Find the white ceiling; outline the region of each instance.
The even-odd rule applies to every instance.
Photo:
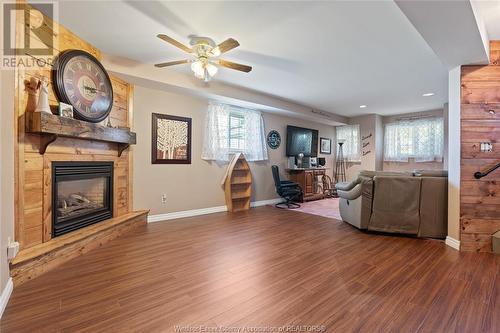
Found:
[[[223,58],[253,66],[253,72],[246,74],[222,68],[214,79],[290,100],[311,107],[347,116],[369,113],[376,113],[385,115],[441,108],[447,100],[447,70],[393,1],[311,2],[203,2],[59,1],[59,22],[106,53],[130,58],[140,62],[151,63],[182,59],[186,56],[183,52],[155,37],[159,33],[165,33],[187,44],[189,34],[208,36],[219,42],[229,37],[237,39],[242,46],[225,54]],[[189,71],[187,64],[174,68],[157,69],[168,75],[173,71]],[[433,97],[421,97],[426,92],[435,92]],[[359,109],[360,104],[366,104],[369,108]]]
[[[472,1],[477,14],[483,21],[486,27],[487,32],[490,40],[500,40],[500,0],[475,0],[477,1]]]

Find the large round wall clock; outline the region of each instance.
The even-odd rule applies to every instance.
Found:
[[[112,108],[113,100],[113,92],[110,79],[106,71],[99,61],[93,55],[81,50],[69,50],[61,53],[53,66],[52,75],[55,91],[59,101],[73,105],[75,118],[90,122],[99,122],[105,119],[109,114]]]

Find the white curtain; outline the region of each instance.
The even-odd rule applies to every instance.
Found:
[[[204,137],[202,151],[202,159],[207,160],[216,160],[227,161],[229,153],[229,119],[230,109],[228,105],[210,103],[207,112],[204,130]]]
[[[245,121],[245,147],[243,151],[248,161],[260,161],[268,159],[268,155],[265,131],[264,122],[261,112],[247,109],[247,110],[242,111]]]
[[[243,152],[248,161],[256,161],[267,160],[268,156],[263,118],[261,112],[254,110],[241,108],[223,104],[211,102],[208,107],[205,123],[204,136],[202,152],[202,159],[207,160],[228,161],[230,153]],[[244,144],[242,149],[238,151],[232,151],[230,148],[229,117],[233,112],[244,117],[244,129],[243,134]]]
[[[336,135],[337,143],[343,142],[343,155],[346,160],[351,162],[360,161],[360,129],[359,125],[346,125],[337,127],[336,128]]]
[[[410,120],[404,120],[394,123],[385,124],[384,147],[384,161],[408,162],[408,158],[414,158],[416,162],[442,161],[443,157],[444,130],[443,125],[443,118],[439,117],[435,118],[425,118]]]

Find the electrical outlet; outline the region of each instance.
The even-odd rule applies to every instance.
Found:
[[[480,151],[483,152],[492,152],[493,150],[493,148],[492,143],[488,142],[481,142],[480,145]]]
[[[162,202],[162,204],[166,204],[167,202],[167,198],[166,194],[162,194],[161,198]]]

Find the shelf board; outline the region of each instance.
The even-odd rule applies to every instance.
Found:
[[[87,140],[91,140],[115,143],[118,143],[118,156],[132,144],[136,144],[136,134],[127,128],[113,128],[104,126],[94,123],[87,122],[71,118],[62,117],[43,112],[27,112],[25,115],[25,132],[29,133],[42,135],[41,144],[39,150],[40,154],[44,154],[47,147],[59,137],[64,137]]]
[[[232,195],[232,199],[233,199],[237,200],[250,198],[250,195],[246,193],[241,193],[243,194],[234,194]]]
[[[248,185],[252,183],[251,181],[235,181],[237,182],[232,182],[231,185]]]

